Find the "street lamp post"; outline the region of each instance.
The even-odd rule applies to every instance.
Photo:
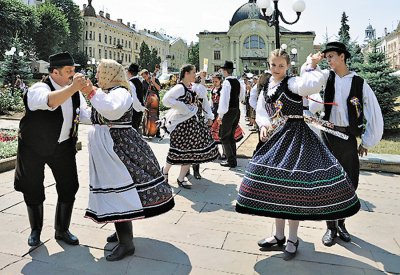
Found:
[[[21,59],[24,55],[25,54],[21,51],[17,52],[19,53],[17,54],[15,46],[14,48],[13,46],[10,50],[5,52],[6,57],[7,56],[9,56],[12,58],[11,76],[11,92],[13,96],[14,94],[14,86],[16,81],[15,70],[15,64],[17,60],[17,56],[19,56]]]
[[[282,12],[279,10],[278,5],[279,0],[272,0],[274,4],[273,8],[271,4],[271,0],[257,0],[257,4],[261,11],[269,27],[275,26],[275,41],[276,49],[280,48],[279,25],[279,18],[285,23],[291,25],[297,23],[300,18],[301,13],[305,10],[305,4],[304,0],[294,0],[293,4],[292,6],[297,15],[297,19],[292,22],[288,22],[283,16]]]

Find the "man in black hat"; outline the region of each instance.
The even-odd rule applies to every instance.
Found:
[[[134,63],[133,63],[128,67],[127,72],[127,76],[129,80],[130,83],[133,100],[133,109],[132,126],[139,134],[139,127],[142,121],[142,119],[143,113],[146,108],[142,105],[144,105],[144,92],[143,85],[138,76],[139,69],[139,65]]]
[[[225,61],[225,65],[221,66],[225,79],[222,85],[222,89],[220,93],[220,99],[218,109],[218,122],[221,126],[219,132],[220,139],[226,155],[226,161],[220,162],[221,166],[229,167],[233,168],[237,166],[236,151],[236,143],[234,138],[234,134],[240,118],[239,102],[244,101],[245,91],[245,87],[241,84],[237,78],[232,75],[234,69],[233,62],[229,61]]]
[[[20,120],[17,160],[14,185],[16,190],[22,192],[27,207],[30,224],[32,230],[28,240],[29,246],[36,246],[41,243],[40,236],[43,225],[43,203],[45,199],[44,176],[45,163],[50,167],[56,182],[56,188],[58,195],[55,220],[55,238],[72,245],[79,245],[79,240],[69,232],[69,227],[76,193],[79,187],[75,155],[79,118],[89,121],[90,112],[86,111],[87,107],[86,102],[79,90],[87,91],[92,89],[91,85],[82,74],[75,74],[75,64],[73,58],[67,51],[50,56],[49,76],[45,81],[34,84],[24,96],[25,116]]]
[[[368,149],[376,145],[381,139],[383,132],[383,120],[381,110],[378,102],[374,93],[366,81],[348,68],[346,62],[351,56],[345,45],[340,42],[331,42],[326,44],[326,49],[322,52],[327,60],[331,70],[322,70],[326,81],[325,85],[324,100],[325,106],[324,119],[332,122],[335,126],[335,130],[344,133],[350,137],[346,140],[325,132],[322,135],[324,142],[338,160],[351,180],[355,189],[357,189],[359,178],[359,161],[358,156],[367,155]],[[322,239],[323,245],[330,246],[334,244],[337,233],[344,242],[348,242],[352,239],[345,226],[345,219],[337,221],[327,221],[327,230]],[[361,143],[357,148],[357,142],[356,137],[361,137]],[[367,121],[364,127],[364,120]]]

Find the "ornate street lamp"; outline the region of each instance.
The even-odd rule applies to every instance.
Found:
[[[279,10],[278,5],[279,0],[272,0],[274,4],[273,8],[271,4],[271,0],[257,0],[257,4],[261,11],[269,27],[275,26],[275,39],[276,49],[280,48],[279,25],[279,18],[285,23],[291,25],[296,23],[300,18],[301,13],[305,10],[305,4],[304,0],[294,0],[292,7],[294,11],[295,11],[297,15],[297,19],[292,22],[288,22],[283,16],[282,12]]]

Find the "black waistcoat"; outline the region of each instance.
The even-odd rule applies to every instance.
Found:
[[[22,143],[32,148],[42,155],[51,155],[57,146],[64,118],[63,117],[61,106],[57,107],[57,109],[53,111],[45,110],[39,110],[31,111],[28,107],[27,96],[29,92],[24,95],[25,114],[23,118],[21,119],[19,127],[19,137]],[[72,97],[73,108],[74,112],[73,113],[72,128],[70,133],[70,137],[73,138],[74,145],[76,143],[79,120],[79,115],[80,99],[79,92],[76,92]],[[50,87],[51,91],[55,90],[49,78],[44,83]]]
[[[360,136],[363,132],[363,86],[364,80],[360,77],[355,75],[353,77],[350,92],[348,97],[346,101],[347,102],[347,106],[349,122],[349,130],[352,135],[356,136]],[[330,71],[325,91],[324,98],[324,103],[332,102],[334,101],[335,89],[335,71]],[[324,120],[329,120],[332,108],[332,105],[325,105],[325,113]],[[359,103],[357,105],[355,101]],[[358,109],[358,115],[356,114]]]
[[[144,94],[143,85],[139,78],[135,77],[128,80],[135,86],[136,90],[136,94],[138,99],[143,106],[144,104]]]
[[[235,79],[229,79],[231,78],[227,79],[226,80],[230,82],[231,88],[229,105],[229,109],[234,108],[239,108],[240,87],[241,89],[239,80]]]

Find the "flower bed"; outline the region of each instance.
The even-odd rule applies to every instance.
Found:
[[[16,155],[17,151],[17,145],[18,141],[17,136],[18,134],[17,129],[0,129],[0,159],[3,159],[11,157]]]

